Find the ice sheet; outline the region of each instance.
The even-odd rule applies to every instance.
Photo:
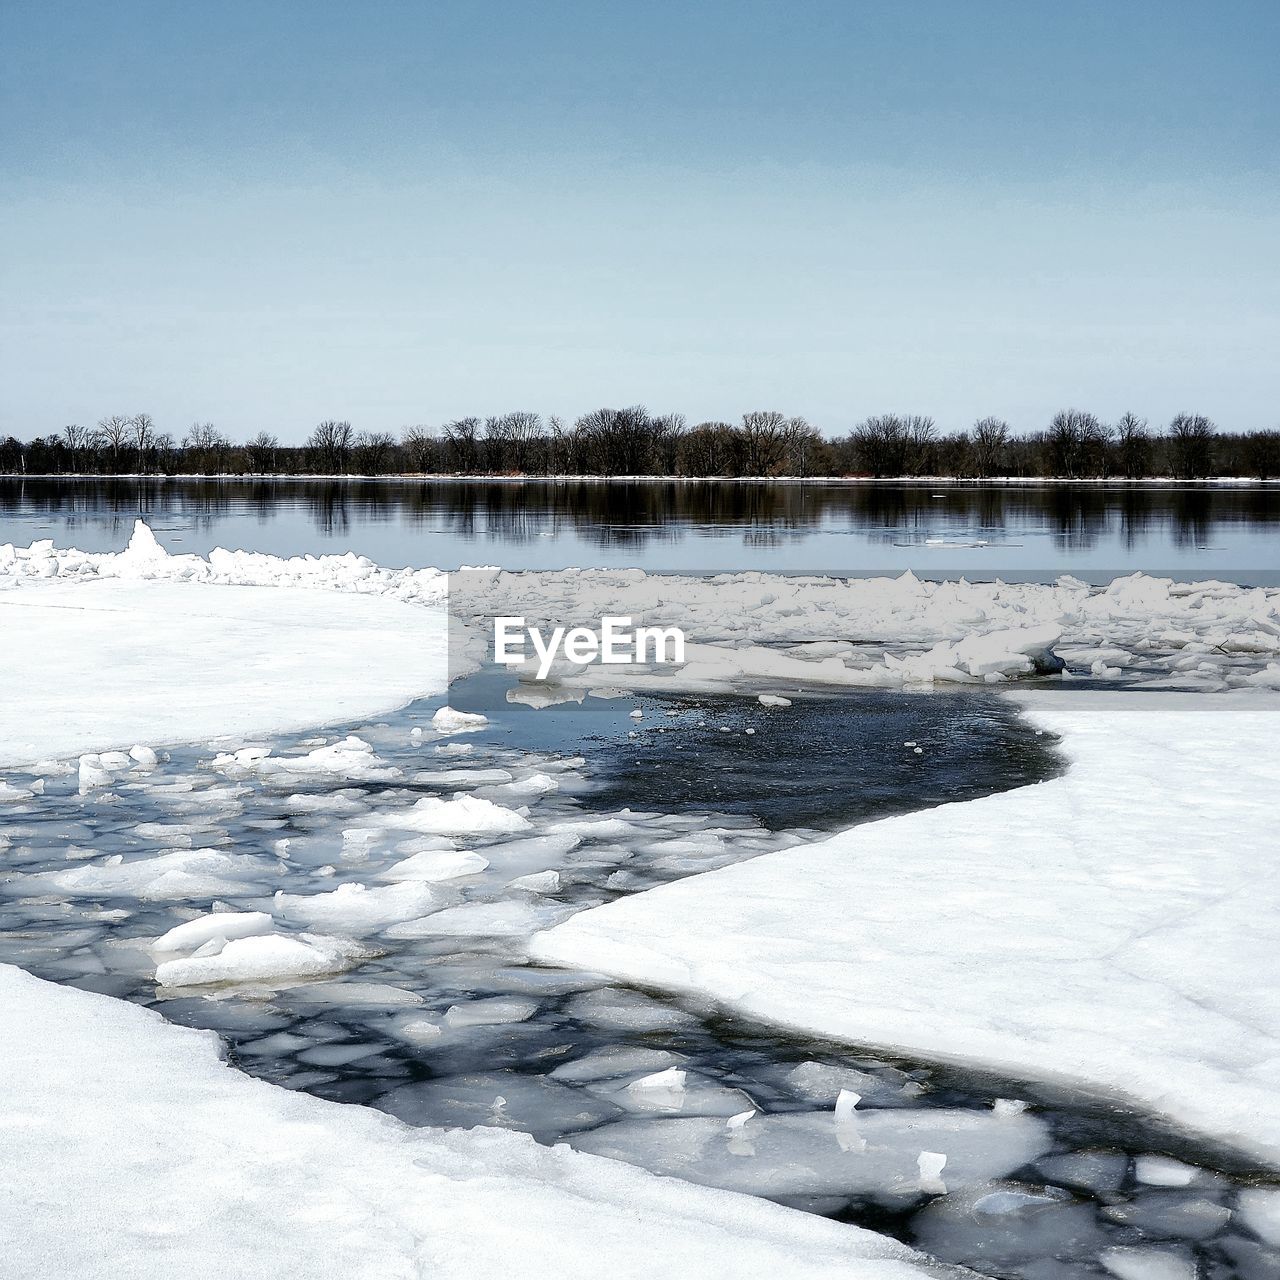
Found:
[[[861,826],[827,839],[670,884],[583,913],[532,940],[535,957],[712,999],[761,1021],[841,1039],[1123,1095],[1189,1129],[1280,1166],[1280,1000],[1275,957],[1280,954],[1280,846],[1273,801],[1280,778],[1280,721],[1267,695],[1037,694],[1019,695],[1036,723],[1061,735],[1072,766],[1065,776],[1033,787]]]

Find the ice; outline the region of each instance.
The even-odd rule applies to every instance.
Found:
[[[426,938],[437,936],[524,937],[539,929],[549,927],[573,912],[571,907],[546,906],[504,901],[491,903],[475,902],[447,908],[422,918],[391,926],[385,931],[388,937],[398,939]]]
[[[397,771],[384,767],[370,743],[354,735],[349,736],[331,744],[316,747],[306,754],[293,756],[276,756],[254,749],[219,755],[213,760],[213,767],[231,771],[252,770],[261,776],[282,778],[289,783],[297,776],[337,777],[359,781],[394,780],[399,776]]]
[[[713,1002],[755,1022],[1118,1097],[1175,1120],[1185,1130],[1273,1163],[1280,1155],[1280,1005],[1273,976],[1280,943],[1280,885],[1260,872],[1276,845],[1273,804],[1280,754],[1272,704],[1254,693],[1208,696],[1098,692],[1013,694],[1038,729],[1059,734],[1070,768],[1039,785],[856,826],[824,840],[785,849],[594,907],[530,941],[531,958],[609,974],[624,982]]]
[[[341,971],[363,955],[360,949],[338,939],[306,934],[295,936],[271,934],[229,940],[216,953],[166,961],[156,967],[156,980],[159,985],[172,987],[225,983],[261,982],[326,975]],[[204,946],[220,945],[215,941]]]
[[[36,873],[26,877],[22,884],[29,888],[39,886],[72,896],[107,897],[133,897],[158,900],[204,899],[252,892],[252,880],[262,874],[262,863],[251,855],[228,854],[211,850],[199,849],[168,853],[126,862],[109,858],[101,864],[84,864],[64,871]]]
[[[479,853],[449,849],[430,849],[420,851],[395,863],[380,873],[380,878],[399,881],[413,881],[444,882],[480,873],[489,866],[488,860]]]
[[[613,1080],[639,1072],[653,1073],[685,1061],[683,1056],[669,1051],[628,1045],[614,1045],[599,1049],[556,1067],[550,1074],[553,1079],[575,1082]]]
[[[762,706],[769,707],[787,707],[792,705],[792,700],[784,696],[775,694],[766,694],[758,694],[758,701]]]
[[[488,718],[481,714],[464,712],[445,705],[437,710],[432,719],[432,726],[438,733],[447,734],[476,731],[488,724]]]
[[[495,997],[490,999],[474,1000],[452,1006],[445,1012],[444,1020],[451,1027],[458,1027],[505,1024],[525,1021],[537,1011],[538,1003],[531,1000]]]
[[[416,919],[438,908],[442,901],[428,884],[411,881],[371,889],[360,883],[346,883],[331,892],[307,895],[292,895],[278,890],[274,897],[274,909],[281,917],[347,934],[362,934],[380,930],[389,925]]]
[[[548,865],[562,861],[568,854],[582,844],[582,838],[577,835],[566,834],[555,836],[545,835],[512,840],[484,846],[484,855],[496,872],[513,878],[523,874],[536,874],[548,869]]]
[[[989,1274],[993,1267],[1009,1267],[1046,1258],[1092,1260],[1107,1241],[1097,1224],[1091,1206],[1074,1200],[1066,1192],[998,1183],[983,1185],[979,1184],[957,1193],[953,1184],[951,1194],[930,1203],[913,1219],[914,1237],[923,1248],[943,1260],[972,1266]],[[948,1183],[956,1184],[955,1174],[948,1168]]]
[[[853,1122],[855,1111],[862,1096],[848,1089],[841,1088],[835,1101],[834,1116],[837,1124]]]
[[[644,834],[644,830],[636,823],[620,817],[610,818],[575,818],[556,821],[547,824],[545,830],[550,834],[573,835],[582,839],[601,840],[617,840]]]
[[[561,884],[559,871],[551,870],[528,874],[509,881],[509,887],[541,894],[554,894],[560,891]]]
[[[1198,1269],[1194,1261],[1185,1250],[1139,1247],[1118,1246],[1107,1249],[1102,1253],[1100,1260],[1107,1272],[1121,1280],[1198,1280]]]
[[[1109,1206],[1104,1212],[1111,1221],[1138,1228],[1146,1235],[1191,1240],[1202,1240],[1216,1235],[1229,1221],[1232,1213],[1223,1204],[1202,1195],[1190,1195],[1173,1191],[1154,1191],[1138,1195],[1126,1203]]]
[[[205,739],[224,734],[254,735],[376,714],[444,689],[447,676],[442,574],[427,574],[436,586],[428,609],[387,596],[280,587],[266,592],[255,586],[209,585],[219,574],[203,561],[205,581],[100,580],[113,566],[76,553],[60,563],[85,565],[89,581],[42,581],[0,598],[0,630],[6,637],[6,661],[24,677],[0,699],[0,767],[86,753],[81,774],[87,787],[107,786],[115,769],[92,757],[104,750],[125,757],[118,771],[154,767],[154,762],[128,758],[134,744],[144,753],[164,744]],[[287,583],[291,576],[278,560],[268,580]],[[167,557],[153,571],[167,572],[168,562],[195,558]],[[0,564],[0,577],[23,564]]]
[[[505,834],[527,830],[530,824],[527,818],[513,810],[496,804],[489,800],[459,793],[449,800],[442,800],[436,797],[424,797],[408,809],[391,811],[378,815],[385,825],[436,834],[466,836]]]
[[[1128,1173],[1129,1159],[1122,1154],[1103,1151],[1082,1151],[1048,1156],[1037,1162],[1036,1169],[1047,1179],[1053,1182],[1103,1195],[1118,1191]]]
[[[416,773],[412,779],[417,784],[445,787],[473,787],[510,782],[513,776],[509,770],[501,768],[486,768],[484,769],[459,769],[424,771]]]
[[[1280,1187],[1245,1188],[1239,1195],[1237,1210],[1238,1217],[1249,1229],[1268,1244],[1280,1247]]]
[[[800,1097],[822,1106],[832,1106],[841,1092],[846,1090],[858,1093],[862,1098],[874,1104],[902,1102],[904,1088],[910,1083],[904,1074],[889,1081],[870,1072],[853,1068],[807,1061],[789,1070],[782,1081],[786,1087]]]
[[[407,1129],[365,1107],[342,1106],[252,1081],[222,1063],[213,1036],[172,1026],[136,1007],[41,982],[0,967],[0,1003],[6,1011],[6,1052],[0,1056],[0,1089],[6,1098],[5,1140],[0,1146],[0,1177],[9,1198],[0,1228],[5,1266],[25,1279],[168,1280],[177,1275],[259,1276],[265,1259],[280,1278],[432,1276],[434,1280],[467,1280],[512,1274],[650,1280],[656,1247],[698,1275],[733,1275],[736,1280],[822,1280],[841,1273],[867,1280],[908,1280],[936,1272],[909,1248],[868,1232],[661,1178],[567,1150],[539,1148],[521,1135],[486,1128],[469,1134]]]
[[[295,815],[316,814],[350,814],[364,811],[365,806],[351,794],[340,792],[328,792],[315,794],[295,793],[288,796],[282,803],[283,812]]]
[[[1226,1235],[1216,1242],[1217,1246],[1234,1266],[1234,1271],[1226,1273],[1230,1280],[1274,1280],[1280,1273],[1280,1249],[1273,1249],[1245,1237],[1234,1235]]]
[[[691,1073],[682,1067],[674,1065],[662,1070],[644,1075],[625,1084],[594,1082],[588,1086],[593,1093],[610,1099],[629,1112],[639,1114],[726,1117],[741,1114],[744,1108],[753,1109],[752,1100],[741,1090],[726,1087],[704,1077]]]
[[[1134,1174],[1137,1181],[1148,1185],[1166,1187],[1186,1187],[1195,1181],[1199,1171],[1194,1167],[1168,1157],[1152,1155],[1138,1157],[1134,1164]]]
[[[238,912],[229,911],[211,913],[172,928],[151,944],[154,952],[191,952],[213,939],[228,940],[269,933],[273,927],[272,917],[264,912]]]
[[[754,1150],[749,1159],[728,1149],[733,1133],[727,1130],[723,1117],[620,1120],[574,1139],[575,1147],[700,1183],[764,1196],[799,1195],[917,1196],[921,1174],[917,1162],[923,1146],[946,1152],[948,1184],[952,1189],[985,1182],[1013,1171],[1041,1153],[1050,1142],[1045,1126],[1030,1117],[1002,1124],[974,1112],[934,1110],[913,1112],[877,1111],[860,1115],[858,1129],[866,1145],[844,1151],[836,1139],[837,1127],[830,1112],[758,1115],[746,1127]]]
[[[564,1008],[570,1016],[593,1025],[635,1031],[671,1031],[697,1024],[697,1019],[684,1011],[659,1002],[637,992],[611,989],[588,992],[572,997]]]
[[[607,1101],[548,1079],[514,1073],[498,1072],[486,1075],[474,1074],[417,1082],[400,1086],[376,1101],[375,1105],[409,1124],[467,1128],[482,1126],[519,1130],[548,1141],[573,1130],[590,1128],[618,1114],[618,1108]]]
[[[421,1005],[424,997],[404,988],[377,982],[350,980],[334,982],[316,982],[290,989],[291,1002],[304,1002],[328,1005],[391,1008]]]

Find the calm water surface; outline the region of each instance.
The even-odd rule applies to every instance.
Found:
[[[216,546],[291,555],[354,551],[390,566],[497,564],[507,568],[628,567],[689,572],[745,570],[854,574],[912,569],[918,573],[1040,578],[1066,572],[1096,580],[1135,570],[1266,583],[1280,582],[1280,488],[1095,485],[996,486],[917,484],[690,482],[57,479],[0,477],[0,541],[24,545],[41,538],[94,551],[120,549],[139,515],[147,520],[170,551],[205,553]]]

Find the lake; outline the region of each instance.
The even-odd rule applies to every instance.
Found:
[[[136,518],[145,518],[169,551],[205,554],[215,546],[291,555],[357,552],[385,565],[441,566],[496,564],[509,569],[550,569],[574,566],[629,567],[692,573],[743,570],[848,574],[912,571],[922,575],[1043,579],[1067,572],[1094,582],[1137,570],[1177,576],[1217,577],[1268,585],[1278,582],[1276,540],[1280,530],[1280,487],[1138,484],[1039,485],[837,482],[460,480],[154,479],[3,477],[0,481],[0,541],[24,545],[42,538],[92,551],[122,549]]]

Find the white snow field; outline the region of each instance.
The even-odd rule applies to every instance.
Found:
[[[24,1279],[168,1280],[175,1275],[352,1280],[484,1280],[489,1277],[643,1277],[679,1273],[715,1277],[853,1277],[857,1280],[896,1280],[953,1274],[888,1238],[741,1195],[695,1186],[500,1130],[446,1131],[411,1128],[373,1109],[332,1103],[251,1079],[222,1064],[213,1034],[177,1027],[134,1005],[40,981],[10,966],[0,966],[0,1007],[4,1012],[4,1048],[0,1056],[0,1269]]]
[[[112,558],[117,576],[102,581],[39,581],[38,587],[0,592],[0,647],[6,675],[0,706],[0,768],[54,757],[231,735],[244,736],[291,730],[382,713],[445,687],[447,650],[444,609],[415,607],[392,597],[279,586],[210,585],[208,580],[141,581],[141,577],[193,557],[168,557],[140,523],[128,551]],[[263,580],[302,581],[306,576],[277,560],[278,573]],[[317,584],[340,579],[340,565],[311,574]],[[253,573],[223,574],[227,580],[252,581]]]
[[[854,827],[833,837],[678,881],[582,913],[533,938],[532,951],[541,960],[595,970],[631,982],[710,998],[758,1022],[1127,1098],[1193,1132],[1280,1167],[1280,835],[1274,800],[1280,792],[1280,714],[1268,694],[1135,694],[1098,692],[1016,694],[1035,723],[1060,735],[1071,764],[1066,775],[1032,787]]]

